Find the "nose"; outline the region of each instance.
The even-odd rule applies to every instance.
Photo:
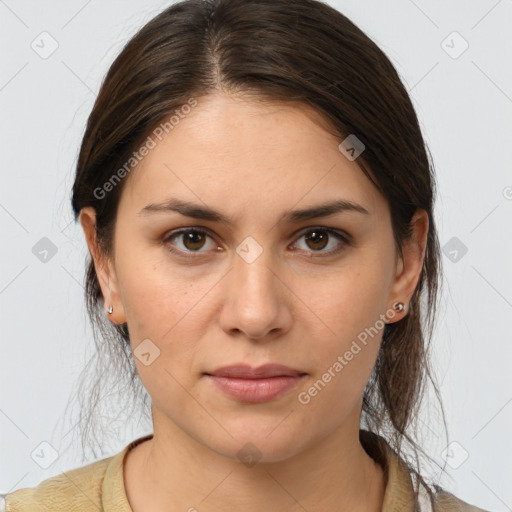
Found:
[[[289,288],[285,285],[286,277],[272,258],[271,251],[264,250],[254,260],[235,254],[233,260],[233,267],[226,277],[224,288],[225,298],[220,318],[221,327],[229,334],[241,333],[251,340],[260,340],[270,336],[274,338],[283,334],[291,328],[292,320],[290,293]]]

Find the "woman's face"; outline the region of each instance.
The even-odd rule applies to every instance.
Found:
[[[415,289],[424,252],[406,249],[404,262],[396,256],[388,204],[356,164],[339,151],[340,140],[321,127],[314,112],[292,104],[260,102],[219,95],[196,98],[198,103],[170,132],[152,136],[156,144],[127,178],[119,205],[114,242],[114,256],[108,267],[101,268],[95,259],[107,308],[112,303],[115,311],[109,317],[115,323],[127,322],[139,375],[152,400],[155,431],[173,426],[209,449],[235,459],[249,441],[264,461],[285,460],[350,427],[358,429],[363,392],[378,355],[385,320],[400,321],[407,312],[389,313],[395,301],[407,302]],[[269,363],[281,364],[306,374],[280,395],[257,402],[227,395],[205,374],[226,366],[241,364],[257,367]],[[291,216],[291,212],[314,208],[338,201],[348,201],[360,206],[324,216]],[[426,217],[420,215],[416,232],[422,247],[427,228]],[[189,216],[164,206],[174,201],[189,204]],[[215,212],[226,221],[193,217],[206,210]],[[87,216],[91,209],[85,209],[81,220],[87,233]]]

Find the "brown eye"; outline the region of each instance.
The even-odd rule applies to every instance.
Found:
[[[308,251],[312,256],[316,253],[321,253],[318,255],[331,255],[341,251],[344,247],[350,243],[350,237],[333,229],[320,227],[316,228],[311,228],[302,234],[300,238],[304,238],[305,242],[305,249],[299,247],[299,249]],[[323,250],[330,245],[335,247],[328,250]],[[338,245],[334,242],[338,240]]]
[[[210,235],[204,230],[193,228],[195,229],[188,228],[171,233],[168,237],[165,238],[164,243],[167,244],[170,251],[184,256],[188,256],[187,253],[199,253],[199,254],[207,252],[207,250],[201,250],[206,246],[208,250],[208,239],[211,240],[210,245],[210,249],[217,247]]]
[[[315,230],[308,233],[306,237],[306,242],[310,248],[317,250],[323,249],[328,244],[329,240],[329,235],[324,232],[320,230],[320,231]]]
[[[205,238],[204,234],[196,232],[189,232],[185,233],[181,233],[181,236],[183,236],[183,245],[188,249],[194,251],[200,249],[204,244]]]

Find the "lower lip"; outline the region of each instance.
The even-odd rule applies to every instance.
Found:
[[[255,379],[230,378],[206,375],[215,385],[227,395],[238,400],[251,403],[261,403],[269,401],[276,398],[297,385],[303,379],[304,375],[298,376],[281,376],[269,378]]]

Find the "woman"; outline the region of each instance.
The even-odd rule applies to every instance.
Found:
[[[427,343],[433,327],[440,270],[439,244],[433,216],[434,174],[411,101],[393,66],[381,50],[342,14],[315,0],[185,0],[161,12],[134,36],[111,66],[92,111],[81,146],[72,198],[75,219],[80,221],[91,257],[87,275],[87,302],[91,318],[114,353],[132,356],[132,367],[150,397],[154,433],[132,441],[121,453],[44,481],[34,489],[20,489],[6,496],[7,511],[49,510],[164,511],[358,510],[362,511],[479,510],[424,479],[401,452],[404,440],[419,449],[409,431],[430,372]]]

